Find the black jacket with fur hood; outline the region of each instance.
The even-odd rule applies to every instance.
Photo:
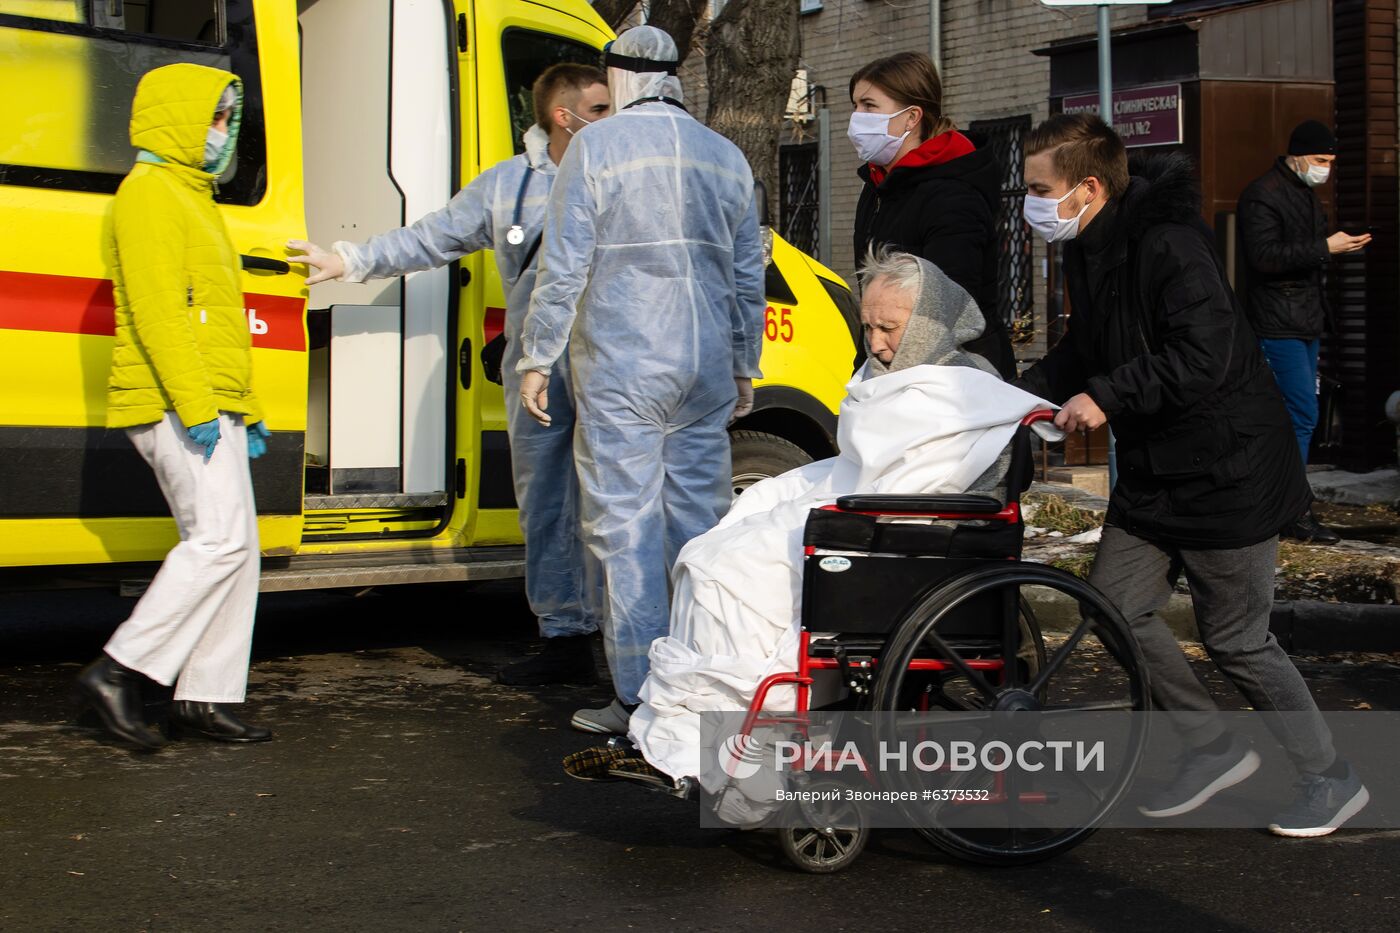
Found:
[[[1138,163],[1126,194],[1110,202],[1065,250],[1064,263],[1073,316],[1066,336],[1017,383],[1027,390],[1060,404],[1084,391],[1108,414],[1117,442],[1119,477],[1111,498],[1107,521],[1139,537],[1182,548],[1238,548],[1262,542],[1299,517],[1312,500],[1284,404],[1238,300],[1229,286],[1210,231],[1200,218],[1200,194],[1189,157],[1169,153]]]

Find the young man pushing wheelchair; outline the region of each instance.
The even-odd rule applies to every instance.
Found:
[[[1256,339],[1229,285],[1200,212],[1200,195],[1189,158],[1176,154],[1152,157],[1130,178],[1126,153],[1117,135],[1096,116],[1059,115],[1035,128],[1026,143],[1026,220],[1047,242],[1061,243],[1073,317],[1066,336],[1016,383],[1029,392],[1063,405],[1054,423],[1063,430],[1091,430],[1109,422],[1115,432],[1120,469],[1090,582],[1118,607],[1132,628],[1148,666],[1154,706],[1177,715],[1187,752],[1170,784],[1141,808],[1145,815],[1164,818],[1189,812],[1255,772],[1261,759],[1244,740],[1222,729],[1209,693],[1190,668],[1160,612],[1184,570],[1202,639],[1209,656],[1256,710],[1290,712],[1268,722],[1300,773],[1297,797],[1268,827],[1279,836],[1306,837],[1329,834],[1364,807],[1370,795],[1348,763],[1338,758],[1328,729],[1303,679],[1269,629],[1279,532],[1307,509],[1311,498],[1286,410]]]

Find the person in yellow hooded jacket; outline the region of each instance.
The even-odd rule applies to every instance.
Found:
[[[216,181],[233,160],[242,108],[242,84],[235,74],[184,62],[155,69],[141,78],[133,103],[129,135],[138,159],[114,197],[104,233],[104,249],[114,287],[116,336],[108,393],[108,428],[122,428],[154,471],[181,535],[129,619],[116,630],[100,657],[79,674],[78,691],[109,732],[145,750],[161,747],[165,739],[145,724],[140,687],[144,676],[175,688],[169,721],[170,735],[190,734],[221,741],[248,742],[271,739],[271,731],[239,720],[228,707],[244,701],[260,570],[257,523],[249,461],[265,452],[269,434],[251,386],[251,343],[241,287],[241,262],[214,200]]]

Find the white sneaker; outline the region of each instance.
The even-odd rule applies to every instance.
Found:
[[[637,707],[627,707],[618,699],[614,699],[609,705],[600,709],[580,709],[573,714],[570,725],[576,730],[589,733],[627,735],[631,712]]]

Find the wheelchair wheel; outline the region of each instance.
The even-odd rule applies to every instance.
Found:
[[[1036,615],[1029,601],[1023,595],[1019,600],[1019,624],[1021,639],[1016,655],[1024,677],[1032,681],[1044,668],[1047,662],[1047,655],[1044,638]]]
[[[793,865],[808,873],[825,874],[837,872],[852,864],[863,850],[868,840],[870,829],[861,822],[857,808],[852,803],[839,801],[812,804],[802,803],[793,811],[804,825],[785,827],[778,830],[780,845],[785,855]],[[818,791],[838,787],[817,782],[810,788]]]
[[[1044,637],[1037,617],[1029,601],[1022,596],[1019,601],[1019,641],[1015,653],[1020,675],[1026,683],[1032,682],[1048,662]],[[901,709],[924,709],[932,707],[959,709],[963,705],[946,695],[943,688],[952,677],[934,674],[920,677],[907,676],[897,707]],[[1042,689],[1040,699],[1044,700]]]
[[[881,660],[881,672],[874,685],[871,704],[877,712],[929,709],[910,705],[911,688],[927,682],[928,672],[910,669],[914,659],[942,661],[945,668],[937,693],[940,709],[970,714],[963,719],[1015,723],[1006,713],[1025,711],[1043,713],[1035,721],[1048,723],[1055,712],[1145,712],[1150,706],[1146,671],[1136,642],[1118,610],[1084,580],[1042,564],[1007,563],[952,579],[923,598],[895,627]],[[1072,795],[1043,792],[1030,777],[1008,767],[1002,774],[979,769],[949,779],[961,799],[992,800],[992,804],[938,803],[914,805],[905,810],[920,832],[939,848],[959,858],[984,864],[1007,865],[1031,863],[1064,852],[1086,839],[1119,802],[1130,783],[1146,741],[1145,717],[1106,720],[1122,731],[1122,757],[1108,773],[1089,779],[1076,775],[1059,779],[1074,782],[1074,826],[1038,825],[1031,807],[1052,806]],[[1026,604],[1023,589],[1045,589],[1075,601],[1080,611],[1078,626],[1031,661],[1025,649]],[[950,632],[958,607],[997,592],[1016,612],[1003,612],[996,638],[962,639]],[[878,717],[876,738],[891,744],[910,739],[914,734],[887,734],[895,727],[892,717]],[[999,658],[992,658],[988,641],[1000,641]],[[1019,663],[997,664],[1000,659],[1015,657]],[[912,781],[912,776],[895,774],[895,780]]]

